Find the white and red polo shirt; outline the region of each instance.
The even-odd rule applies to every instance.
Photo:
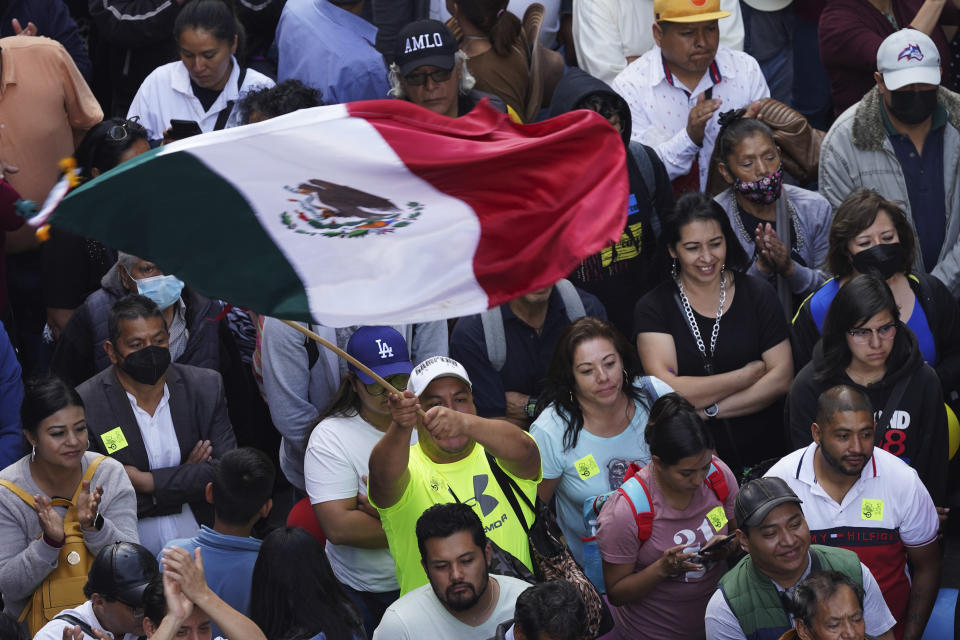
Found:
[[[839,503],[829,496],[815,478],[814,457],[818,444],[812,443],[807,447],[793,452],[776,463],[765,475],[782,478],[803,502],[802,509],[809,527],[813,543],[853,550],[871,571],[879,584],[890,611],[899,622],[903,621],[910,593],[906,548],[926,546],[936,540],[939,524],[934,503],[915,470],[898,458],[877,447],[858,480]]]

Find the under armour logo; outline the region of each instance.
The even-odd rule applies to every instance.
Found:
[[[485,494],[484,492],[489,482],[489,475],[475,475],[473,479],[474,497],[469,499],[463,503],[473,507],[473,501],[479,506],[484,517],[490,514],[498,506],[499,502],[495,497]]]
[[[393,356],[393,349],[385,342],[380,339],[375,339],[378,346],[378,352],[382,360],[383,359],[387,359]]]

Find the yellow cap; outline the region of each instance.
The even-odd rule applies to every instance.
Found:
[[[720,0],[654,0],[655,21],[678,22],[686,23],[710,21],[731,16],[730,12],[720,10]]]

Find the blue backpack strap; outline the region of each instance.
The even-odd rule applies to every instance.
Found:
[[[825,283],[815,292],[810,297],[808,302],[812,318],[819,332],[822,333],[824,320],[831,303],[839,289],[839,281],[836,279],[831,279]]]
[[[637,538],[642,542],[650,538],[652,531],[652,526],[654,515],[653,505],[648,490],[636,474],[626,480],[617,491],[628,499],[633,510],[635,521],[637,525]]]

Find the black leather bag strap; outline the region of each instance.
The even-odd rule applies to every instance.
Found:
[[[220,130],[224,129],[236,102],[231,99],[224,108],[219,112],[217,120],[215,124],[214,130]],[[242,86],[247,70],[246,68],[241,68],[238,78],[237,85],[239,99],[239,92]]]
[[[881,442],[886,431],[888,430],[893,413],[896,409],[911,379],[911,376],[903,376],[895,385],[891,391],[884,406],[882,414],[877,422],[875,434],[875,442]]]
[[[512,508],[526,534],[529,536],[530,532],[530,526],[526,523],[526,518],[517,500],[518,494],[536,519],[537,511],[535,507],[512,478],[500,467],[496,460],[490,453],[486,453],[487,460],[493,475]]]
[[[92,638],[96,638],[94,631],[85,621],[71,614],[62,613],[54,617],[55,620],[63,620],[67,622],[72,626],[79,626],[84,634]]]

